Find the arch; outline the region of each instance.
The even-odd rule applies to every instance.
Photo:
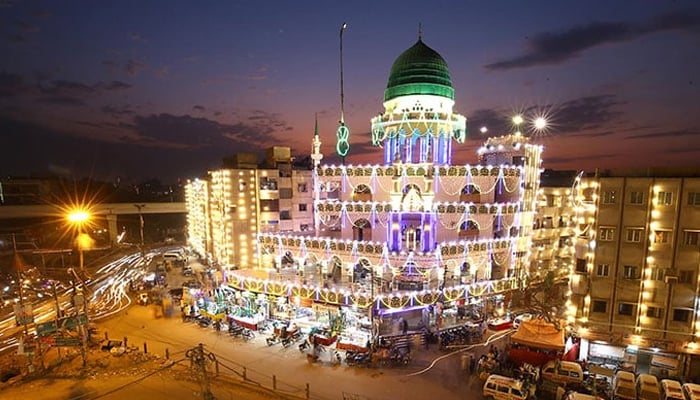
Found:
[[[360,241],[372,241],[372,226],[369,220],[365,218],[361,218],[354,222],[353,227],[353,240]]]
[[[402,208],[403,211],[423,211],[424,204],[420,188],[414,184],[409,184],[403,187]]]
[[[475,184],[469,183],[463,187],[460,196],[460,202],[468,202],[479,203],[481,199],[481,194],[480,190]]]
[[[459,238],[464,240],[468,240],[475,239],[479,237],[480,229],[479,225],[473,220],[467,220],[460,225],[459,234]]]
[[[370,187],[364,184],[359,184],[354,188],[352,195],[352,201],[358,201],[371,202],[373,197],[372,192]]]
[[[328,277],[333,280],[334,283],[340,282],[342,275],[342,260],[338,255],[334,255],[329,259],[328,268]]]

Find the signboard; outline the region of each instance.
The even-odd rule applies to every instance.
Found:
[[[59,335],[54,335],[50,336],[40,337],[39,341],[44,344],[57,347],[78,347],[82,345],[80,338],[76,337]]]
[[[85,314],[81,314],[73,317],[68,317],[62,318],[58,320],[58,328],[56,325],[56,321],[50,321],[36,325],[37,336],[45,336],[59,330],[68,329],[74,328],[81,325],[85,325],[87,322],[87,318]]]
[[[30,324],[34,322],[33,313],[33,308],[31,304],[27,305],[15,304],[14,309],[15,318],[17,325],[25,325]]]

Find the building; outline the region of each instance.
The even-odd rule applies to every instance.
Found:
[[[258,267],[259,263],[256,241],[258,233],[301,232],[313,229],[311,183],[311,171],[292,169],[291,149],[287,147],[273,147],[267,151],[264,163],[259,166],[257,156],[253,154],[237,154],[224,160],[224,168],[208,172],[207,178],[191,180],[186,185],[186,204],[188,211],[188,242],[194,250],[225,269]]]
[[[407,321],[411,331],[423,327],[444,330],[460,324],[456,316],[471,312],[505,314],[504,295],[527,284],[530,267],[532,233],[536,211],[542,146],[533,144],[518,131],[487,139],[479,150],[476,164],[452,164],[453,146],[463,142],[466,136],[466,118],[454,112],[454,93],[446,61],[419,38],[418,42],[398,57],[391,70],[384,97],[384,112],[371,120],[372,143],[377,149],[379,163],[372,165],[321,165],[320,139],[316,131],[312,143],[314,218],[314,234],[259,230],[260,267],[257,271],[241,270],[229,275],[229,286],[258,294],[258,306],[275,302],[268,297],[286,297],[291,305],[313,307],[335,315],[359,309],[371,323],[373,336],[396,332],[396,318]]]
[[[698,309],[700,253],[700,171],[663,170],[608,172],[593,176],[579,177],[576,182],[575,201],[577,229],[576,260],[572,278],[571,314],[575,316],[579,334],[583,339],[582,356],[617,363],[625,363],[635,367],[637,372],[650,372],[660,376],[696,377],[699,364],[694,355],[698,355]]]

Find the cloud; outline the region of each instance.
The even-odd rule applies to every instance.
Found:
[[[26,91],[27,88],[24,82],[22,75],[4,72],[5,71],[0,71],[0,97],[11,97],[19,95]]]
[[[134,32],[130,32],[129,31],[128,36],[130,40],[138,42],[143,41],[143,38],[141,34]]]
[[[581,133],[581,131],[600,129],[605,127],[609,127],[609,123],[615,120],[625,113],[616,110],[616,107],[627,103],[619,100],[616,95],[606,94],[600,95],[586,96],[568,101],[558,106],[554,107],[552,112],[555,123],[552,128],[553,133],[568,134]]]
[[[627,139],[642,139],[665,138],[678,137],[693,136],[700,135],[700,129],[685,129],[683,130],[677,130],[659,131],[641,134],[626,136]]]
[[[82,106],[86,104],[84,100],[74,97],[67,96],[61,95],[49,95],[51,96],[42,97],[37,100],[37,102],[45,104],[49,104],[63,106]]]
[[[47,18],[51,16],[52,15],[51,12],[45,9],[38,9],[33,11],[32,11],[31,15],[36,18]]]
[[[39,25],[31,23],[24,21],[17,21],[17,26],[20,31],[24,33],[35,33],[40,31],[40,29]]]
[[[119,81],[113,81],[108,84],[104,85],[104,89],[108,91],[126,90],[132,87],[130,84]]]
[[[612,158],[619,157],[619,154],[607,153],[608,154],[600,153],[585,156],[565,157],[547,157],[546,160],[547,164],[564,164],[572,162],[595,160],[607,158]]]
[[[528,48],[524,54],[485,65],[486,70],[504,70],[544,65],[559,64],[579,56],[583,51],[609,43],[619,43],[633,40],[645,35],[674,30],[690,30],[700,28],[700,14],[693,10],[660,15],[640,23],[620,22],[593,22],[586,25],[577,26],[558,32],[545,32],[536,34],[528,43]]]
[[[273,135],[274,128],[266,124],[255,123],[251,124],[244,123],[224,124],[204,118],[187,115],[178,116],[164,113],[145,116],[135,116],[134,121],[134,128],[140,138],[148,143],[157,144],[164,147],[169,146],[180,148],[222,147],[231,151],[251,151],[255,152],[260,148],[277,142]]]
[[[125,105],[120,107],[110,105],[106,105],[101,107],[101,111],[106,114],[110,115],[115,118],[120,118],[121,116],[130,115],[134,114],[134,111],[130,109],[129,105]]]
[[[78,82],[61,80],[55,80],[50,82],[50,84],[46,86],[39,86],[42,93],[59,96],[60,95],[82,95],[96,93],[96,87]]]
[[[27,43],[30,39],[24,35],[18,34],[14,33],[16,34],[7,34],[6,37],[7,40],[13,43]]]
[[[146,64],[143,63],[139,61],[133,60],[129,60],[124,66],[124,71],[130,76],[135,76],[142,70],[146,68]]]
[[[193,111],[199,112],[203,112],[207,110],[206,109],[204,106],[198,105],[196,105],[192,107]]]

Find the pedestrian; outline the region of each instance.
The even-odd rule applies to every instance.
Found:
[[[402,319],[402,331],[405,336],[407,333],[408,327],[408,323],[406,319]]]

